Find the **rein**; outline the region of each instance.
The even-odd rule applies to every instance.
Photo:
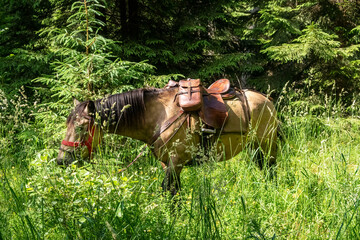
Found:
[[[183,111],[179,111],[178,113],[166,121],[161,127],[159,132],[155,133],[151,139],[151,145],[155,145],[154,144],[158,139],[162,133],[168,129],[173,123],[181,117],[184,113]],[[121,173],[128,169],[131,165],[132,165],[143,155],[145,150],[148,146],[147,143],[142,149],[141,151],[133,161],[124,168],[118,171],[118,173]],[[178,130],[175,131],[175,132],[166,142],[170,140],[176,133]],[[181,126],[183,123],[182,121]]]
[[[138,159],[139,158],[142,156],[145,150],[148,146],[149,145],[145,145],[142,149],[141,151],[133,161],[124,168],[118,171],[118,173],[121,173],[128,169],[131,165],[135,163]]]

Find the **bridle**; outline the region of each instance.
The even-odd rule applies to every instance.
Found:
[[[77,148],[80,146],[80,147],[85,146],[87,147],[89,154],[89,158],[91,158],[92,148],[93,139],[95,131],[94,118],[93,118],[89,116],[83,116],[84,118],[89,120],[88,129],[89,137],[85,140],[78,141],[72,142],[73,141],[62,140],[61,144],[67,146]],[[60,148],[60,150],[67,152],[68,152],[71,154],[73,154],[73,152]]]

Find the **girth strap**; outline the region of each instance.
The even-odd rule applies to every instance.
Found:
[[[239,99],[242,104],[247,122],[247,124],[250,124],[251,120],[251,116],[250,109],[248,101],[248,98],[246,96],[245,91],[241,89],[235,88],[235,94],[238,99]]]

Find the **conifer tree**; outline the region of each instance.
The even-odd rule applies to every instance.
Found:
[[[48,53],[54,55],[51,65],[53,68],[53,73],[36,79],[35,81],[43,83],[50,89],[51,95],[55,100],[50,106],[59,110],[68,108],[61,107],[72,103],[72,99],[75,98],[82,100],[87,99],[91,99],[115,92],[119,92],[143,86],[146,78],[153,70],[152,66],[144,62],[131,62],[122,60],[113,55],[112,50],[118,48],[117,42],[99,35],[100,30],[105,24],[97,18],[102,15],[98,9],[104,8],[104,2],[100,0],[85,0],[74,2],[71,8],[72,15],[67,20],[67,25],[61,28],[51,27],[42,30],[41,36],[45,37],[48,42]]]

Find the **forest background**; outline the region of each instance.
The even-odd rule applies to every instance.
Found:
[[[0,19],[0,172],[1,185],[0,200],[0,238],[91,238],[131,238],[184,237],[194,238],[201,237],[224,238],[228,236],[255,237],[288,236],[306,238],[309,233],[326,237],[358,237],[359,205],[357,182],[357,156],[358,131],[360,72],[360,2],[355,0],[226,1],[196,0],[87,0],[81,1],[59,0],[1,0]],[[196,178],[196,170],[189,170],[187,178],[196,182],[184,187],[188,192],[190,210],[175,218],[159,208],[167,201],[151,200],[151,193],[162,199],[156,188],[161,184],[161,171],[149,153],[147,164],[122,176],[101,174],[74,167],[66,172],[53,166],[59,144],[64,134],[65,120],[73,105],[73,97],[83,100],[100,98],[110,94],[143,87],[162,87],[171,79],[179,80],[183,78],[200,78],[206,85],[220,78],[229,78],[234,86],[254,88],[272,96],[280,113],[279,117],[284,123],[284,133],[288,138],[283,159],[294,157],[294,149],[318,143],[317,150],[330,135],[344,144],[344,150],[333,142],[333,155],[324,158],[345,162],[344,174],[354,168],[352,181],[346,174],[336,178],[338,184],[349,184],[349,193],[339,200],[339,209],[332,209],[339,221],[319,217],[319,212],[331,214],[326,210],[309,214],[309,199],[330,207],[339,187],[330,195],[312,194],[325,180],[318,176],[319,172],[308,173],[304,167],[313,164],[308,161],[293,165],[278,165],[294,172],[291,176],[279,174],[278,186],[263,180],[264,189],[283,187],[283,199],[287,190],[299,197],[308,194],[297,210],[282,202],[283,212],[293,212],[292,216],[279,227],[263,213],[257,212],[255,202],[246,202],[246,185],[250,193],[259,187],[255,183],[254,188],[244,182],[234,182],[232,188],[239,188],[243,192],[231,200],[240,204],[243,211],[236,228],[232,222],[231,211],[219,213],[219,207],[230,204],[214,198],[210,193],[219,183],[207,178]],[[121,138],[109,137],[99,158],[115,162],[110,170],[106,167],[95,172],[114,172],[139,153],[141,143]],[[248,179],[263,178],[261,172],[248,163],[234,166],[244,175],[249,174]],[[150,218],[141,209],[165,219],[161,224]],[[153,179],[146,196],[141,195],[143,187],[149,184],[149,179]],[[236,175],[225,166],[225,172],[230,179]],[[202,223],[200,230],[190,230],[198,222]],[[221,172],[209,165],[215,175],[221,177]],[[48,179],[61,180],[56,187]],[[297,214],[310,215],[308,222]],[[344,138],[343,130],[351,136],[351,140]],[[329,171],[338,176],[335,165]],[[300,189],[297,184],[304,184],[308,190]],[[134,219],[141,219],[143,225],[134,223]],[[256,176],[251,175],[250,171],[257,171]],[[299,165],[303,171],[297,175]],[[274,196],[264,195],[263,200]],[[200,186],[196,196],[196,185]],[[353,200],[346,199],[349,194]],[[218,207],[212,204],[217,201]]]

